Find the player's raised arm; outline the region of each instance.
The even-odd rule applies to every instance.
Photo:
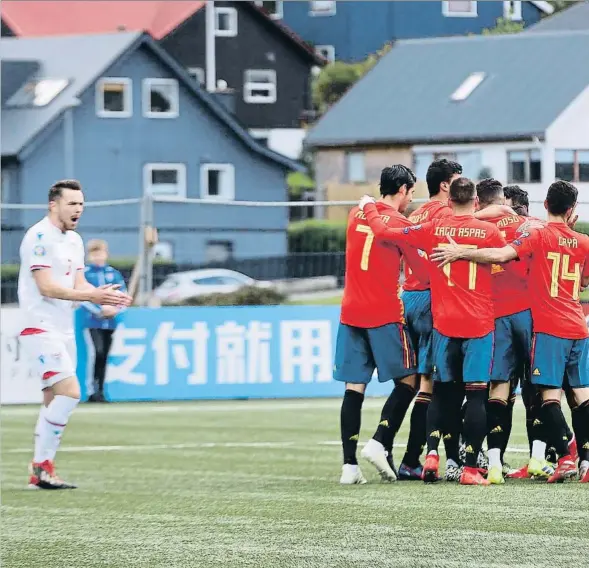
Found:
[[[520,256],[521,252],[518,252],[512,243],[501,247],[477,249],[468,249],[460,247],[449,235],[448,237],[449,245],[444,247],[437,247],[433,249],[433,253],[429,258],[440,267],[459,260],[467,260],[485,264],[501,264],[514,260]]]

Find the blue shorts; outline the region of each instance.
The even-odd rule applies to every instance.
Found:
[[[359,328],[340,323],[337,338],[334,371],[334,379],[345,383],[367,384],[371,381],[374,370],[377,369],[379,382],[397,380],[415,373],[415,355],[405,326],[399,323],[393,323],[375,328]]]
[[[431,374],[433,369],[432,354],[432,337],[433,325],[431,309],[431,290],[423,291],[404,291],[401,296],[404,306],[407,329],[412,342],[413,348],[417,355],[417,373],[427,375]]]
[[[552,388],[561,388],[567,385],[573,388],[589,387],[589,339],[565,339],[542,333],[534,333],[532,341],[532,366],[531,378],[532,384]]]
[[[507,382],[518,374],[524,366],[530,360],[532,336],[532,319],[530,309],[495,319],[495,342],[491,377],[491,381],[502,382]]]
[[[434,328],[433,335],[433,359],[434,365],[433,372],[434,380],[442,382],[457,382],[461,381],[465,383],[478,382],[489,382],[490,380],[493,352],[494,335],[492,331],[485,336],[478,338],[451,338],[441,334]]]

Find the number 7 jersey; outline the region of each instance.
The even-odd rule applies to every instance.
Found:
[[[401,256],[408,262],[412,270],[423,278],[427,278],[427,262],[414,247],[405,246],[400,242],[395,244],[376,242],[364,214],[359,208],[354,207],[349,214],[346,237],[346,260],[345,283],[341,309],[341,323],[362,328],[375,328],[391,323],[404,323],[403,305],[399,295],[400,288],[399,284]],[[377,202],[376,207],[381,220],[386,226],[400,228],[411,226],[411,222],[394,208],[382,202]]]
[[[530,297],[534,332],[543,333],[565,339],[581,339],[589,337],[586,320],[579,299],[582,277],[589,277],[589,263],[587,259],[589,252],[589,237],[571,230],[565,223],[548,223],[545,228],[522,233],[510,244],[516,251],[521,259],[530,257],[529,265],[530,269],[528,287]]]

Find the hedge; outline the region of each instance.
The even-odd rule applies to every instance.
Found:
[[[341,252],[345,251],[346,227],[345,222],[310,219],[296,222],[290,224],[288,230],[288,250],[292,253],[312,253]]]
[[[195,306],[217,306],[278,305],[284,303],[286,296],[272,289],[266,289],[254,287],[244,287],[235,292],[223,294],[219,293],[200,296],[189,298],[181,302],[170,304],[168,305]]]

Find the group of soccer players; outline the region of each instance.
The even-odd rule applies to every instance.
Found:
[[[431,163],[426,178],[430,199],[407,218],[403,215],[411,202],[417,177],[403,164],[382,170],[379,201],[365,195],[348,215],[345,286],[336,349],[334,378],[346,384],[341,410],[341,432],[343,451],[342,485],[367,483],[356,461],[364,392],[376,368],[379,382],[394,381],[395,387],[385,403],[375,433],[360,454],[376,468],[383,480],[419,479],[432,483],[440,479],[438,446],[443,440],[446,453],[445,479],[467,485],[503,484],[506,477],[532,477],[553,483],[575,478],[589,483],[589,334],[578,293],[589,284],[589,237],[573,231],[578,190],[565,180],[552,183],[546,197],[547,222],[529,217],[527,193],[517,186],[504,186],[494,178],[475,183],[463,176],[460,164],[443,159]],[[514,472],[504,461],[518,381],[521,385],[531,457],[525,467]],[[407,449],[398,470],[393,462],[392,450],[395,437],[413,400]],[[571,409],[573,433],[568,427],[560,406],[563,390]],[[484,439],[488,445],[488,465],[481,460]],[[403,292],[399,293],[402,261],[406,275]],[[426,444],[427,453],[423,467],[419,459]]]

